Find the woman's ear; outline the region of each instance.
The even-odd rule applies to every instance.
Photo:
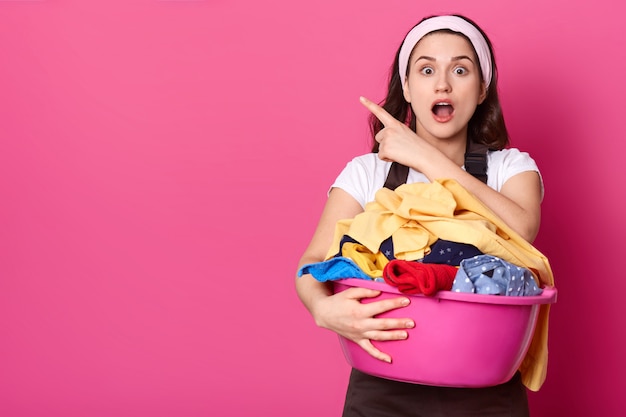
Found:
[[[408,78],[407,78],[404,83],[403,88],[403,95],[407,103],[411,103],[411,99],[409,90],[408,85]]]
[[[479,105],[483,103],[487,96],[487,93],[488,91],[486,87],[486,85],[483,81],[483,83],[481,83],[481,91],[479,97],[478,103]]]

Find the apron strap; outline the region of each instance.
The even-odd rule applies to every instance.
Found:
[[[487,157],[488,147],[485,145],[472,142],[468,142],[464,163],[466,171],[484,183],[487,183]],[[406,166],[393,161],[385,182],[384,187],[393,190],[407,181],[409,170],[410,169]]]
[[[391,166],[385,182],[384,187],[389,189],[394,190],[399,186],[406,183],[408,177],[409,169],[407,166],[400,164],[394,161]]]
[[[487,184],[487,157],[488,147],[485,145],[472,142],[468,142],[467,151],[466,149],[464,166],[466,171],[484,183]]]

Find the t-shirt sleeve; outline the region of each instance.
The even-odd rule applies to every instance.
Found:
[[[368,185],[372,182],[370,178],[372,170],[367,167],[369,158],[366,156],[361,156],[353,159],[345,166],[329,189],[336,188],[340,188],[348,193],[359,202],[359,204],[364,208],[368,200],[369,190]]]
[[[489,157],[488,164],[488,184],[499,192],[503,185],[512,177],[523,172],[532,171],[537,172],[540,178],[542,199],[544,194],[544,188],[543,181],[541,174],[537,165],[533,158],[526,152],[522,152],[515,148],[505,149],[506,150],[492,152]]]

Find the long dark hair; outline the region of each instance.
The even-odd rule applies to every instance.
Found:
[[[486,98],[476,109],[468,123],[468,136],[466,140],[486,145],[490,149],[499,150],[505,148],[509,143],[509,136],[505,123],[497,91],[497,69],[492,44],[482,29],[470,19],[460,15],[454,15],[467,21],[478,29],[485,39],[491,53],[492,77]],[[404,98],[402,83],[399,74],[399,56],[402,42],[398,48],[389,76],[387,96],[381,104],[384,109],[397,119],[405,123],[414,131],[416,130],[416,117],[410,105]],[[373,142],[372,152],[378,152],[379,144],[373,138],[384,126],[375,116],[369,115],[369,121]],[[451,33],[466,37],[460,33],[445,29],[441,31]],[[482,83],[482,71],[479,71]],[[422,19],[420,23],[429,17]],[[409,70],[407,65],[407,75]]]

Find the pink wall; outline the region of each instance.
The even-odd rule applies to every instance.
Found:
[[[625,148],[624,106],[626,62],[624,25],[614,1],[578,2],[530,0],[524,2],[480,1],[407,2],[395,1],[262,1],[50,0],[46,1],[0,1],[0,415],[5,416],[333,416],[339,416],[348,370],[334,335],[316,328],[292,290],[296,263],[313,230],[329,184],[348,159],[367,150],[365,116],[358,95],[381,99],[386,71],[401,37],[421,16],[443,12],[461,12],[480,22],[495,43],[501,76],[501,94],[514,145],[534,154],[547,183],[542,230],[536,244],[551,260],[560,296],[552,311],[549,374],[542,391],[530,395],[533,416],[619,416],[623,410],[626,339],[623,267]]]

